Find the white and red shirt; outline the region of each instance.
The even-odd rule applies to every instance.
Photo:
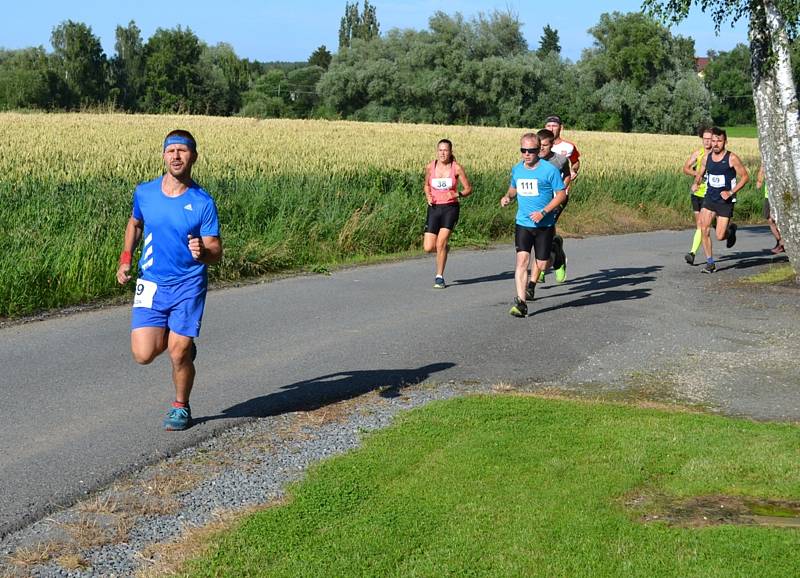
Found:
[[[570,142],[562,139],[561,141],[552,145],[552,151],[568,158],[571,164],[578,162],[580,154],[576,146]]]

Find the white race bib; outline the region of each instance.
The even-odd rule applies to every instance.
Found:
[[[538,179],[518,179],[516,182],[516,186],[517,194],[524,197],[534,197],[539,196],[538,185]]]
[[[153,282],[141,279],[137,279],[133,307],[137,307],[152,308],[153,300],[155,294],[157,290],[157,284]]]
[[[445,178],[435,178],[431,179],[431,185],[433,189],[440,190],[452,190],[453,186],[453,179],[449,177]]]
[[[713,187],[717,188],[725,186],[725,176],[716,174],[708,174],[708,184]]]

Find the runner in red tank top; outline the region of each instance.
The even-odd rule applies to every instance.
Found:
[[[463,168],[456,162],[452,152],[452,143],[445,138],[437,143],[437,158],[426,166],[424,190],[428,205],[427,219],[423,242],[425,252],[429,253],[436,252],[436,270],[434,288],[443,289],[446,285],[443,277],[449,249],[448,242],[451,234],[458,220],[460,207],[458,198],[468,196],[472,190]],[[458,190],[459,182],[462,190]]]

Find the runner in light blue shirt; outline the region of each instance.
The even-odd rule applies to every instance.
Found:
[[[520,146],[522,161],[513,167],[508,192],[501,198],[500,205],[505,208],[515,197],[518,201],[515,232],[516,258],[515,278],[516,288],[516,296],[509,313],[517,317],[527,317],[526,290],[528,283],[528,267],[533,249],[535,259],[531,271],[531,279],[535,282],[539,277],[539,272],[546,269],[555,230],[555,216],[552,212],[566,200],[565,186],[559,171],[551,164],[539,158],[540,142],[536,133],[526,133],[521,137]],[[533,299],[533,291],[529,291],[529,297]]]

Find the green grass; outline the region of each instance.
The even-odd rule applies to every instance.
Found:
[[[752,276],[742,279],[742,283],[763,284],[767,285],[787,283],[796,279],[797,275],[790,264],[771,265],[767,270]]]
[[[739,137],[742,138],[758,138],[758,133],[756,125],[743,125],[741,126],[737,126],[725,127],[726,132],[729,138]]]
[[[298,175],[266,175],[256,180],[224,178],[202,180],[202,185],[215,196],[219,209],[225,253],[222,263],[210,269],[212,281],[231,281],[273,272],[359,262],[369,258],[420,249],[426,209],[417,172],[364,170],[336,176]],[[70,183],[32,178],[21,182],[0,181],[0,276],[0,317],[13,317],[125,294],[131,288],[120,288],[114,278],[124,227],[131,210],[132,183],[98,179]],[[602,177],[587,173],[575,185],[569,210],[560,223],[563,231],[582,234],[629,232],[693,226],[688,204],[688,181],[678,172]],[[451,241],[454,247],[481,245],[508,238],[513,232],[514,208],[500,210],[498,200],[507,188],[507,172],[470,174],[475,193],[464,201],[461,219]],[[738,196],[737,222],[759,221],[762,199],[750,187]]]
[[[370,435],[361,450],[314,466],[306,480],[291,487],[288,503],[251,516],[232,531],[218,536],[207,555],[188,564],[190,576],[664,576],[790,576],[800,567],[800,531],[737,525],[696,528],[674,527],[662,522],[640,523],[642,510],[628,511],[625,501],[633,495],[685,497],[721,494],[800,499],[800,479],[797,475],[800,441],[797,425],[756,423],[714,416],[515,396],[483,396],[439,402],[404,415],[393,428]]]

